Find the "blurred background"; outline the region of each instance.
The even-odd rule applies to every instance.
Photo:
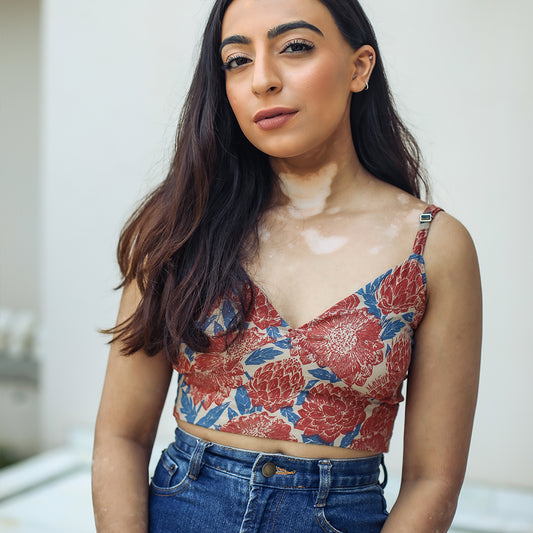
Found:
[[[114,253],[120,229],[140,198],[164,177],[171,153],[176,123],[193,68],[210,0],[150,0],[73,2],[69,0],[0,0],[0,466],[31,457],[28,461],[0,470],[0,531],[92,531],[88,473],[92,433],[109,350],[97,328],[113,325],[120,295],[113,289],[120,281]],[[484,347],[479,399],[465,487],[477,488],[463,508],[479,505],[480,522],[456,531],[533,531],[532,522],[516,520],[533,501],[533,426],[532,405],[533,349],[530,344],[533,258],[530,215],[533,107],[531,103],[533,34],[529,30],[533,9],[531,0],[405,0],[367,0],[361,1],[374,25],[398,108],[420,142],[432,180],[433,201],[461,220],[471,232],[479,252],[484,291]],[[75,500],[76,519],[67,514],[62,525],[33,517],[29,526],[27,508],[51,508],[43,494],[54,487]],[[401,469],[402,416],[396,423],[388,464],[394,483]],[[162,444],[173,440],[172,402],[176,391],[173,384],[157,437]],[[498,508],[512,517],[498,522],[491,514]]]

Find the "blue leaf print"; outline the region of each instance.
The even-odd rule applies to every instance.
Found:
[[[248,365],[260,365],[266,362],[275,358],[275,357],[283,352],[272,347],[258,349],[253,351],[250,356],[246,359],[245,363]]]
[[[185,387],[183,391],[181,398],[181,409],[180,407],[181,414],[185,415],[185,420],[190,423],[194,423],[201,405],[196,408],[192,401],[191,397],[189,394],[189,387]]]
[[[367,292],[363,289],[361,289],[355,294],[358,294],[363,297],[363,299],[365,303],[365,305],[369,306],[370,305],[376,306],[377,304],[375,293]]]
[[[378,277],[373,281],[365,286],[364,291],[364,293],[375,293],[379,288],[383,280],[392,273],[392,268],[386,272]]]
[[[402,320],[396,320],[390,319],[392,320],[385,320],[382,324],[382,328],[383,328],[381,336],[381,340],[386,340],[393,339],[396,335],[406,324]]]
[[[277,347],[283,350],[292,348],[292,343],[290,338],[286,338],[277,341],[273,344]]]
[[[401,315],[403,319],[404,320],[408,323],[412,322],[414,317],[414,313],[412,312]]]
[[[204,330],[209,328],[210,325],[216,320],[217,316],[216,314],[212,314],[204,323],[203,328]]]
[[[304,443],[319,444],[326,445],[330,445],[330,443],[328,443],[322,439],[319,435],[302,435],[302,439]]]
[[[373,281],[369,283],[363,288],[357,291],[356,294],[362,296],[365,304],[369,313],[370,314],[380,319],[382,318],[382,314],[381,310],[377,307],[376,291],[378,290],[384,279],[392,273],[392,269],[389,269],[388,271],[378,277]]]
[[[310,380],[307,384],[304,390],[307,391],[308,391],[316,384],[321,380]]]
[[[218,322],[215,322],[214,327],[214,333],[215,335],[225,330],[224,329]]]
[[[280,317],[281,319],[281,326],[284,327],[289,327],[289,325],[284,319]]]
[[[230,408],[228,408],[228,412],[227,413],[228,419],[231,419],[239,416],[239,414],[234,410]]]
[[[214,425],[220,417],[225,409],[229,406],[229,401],[223,404],[214,408],[210,409],[206,415],[195,423],[199,425],[205,427],[210,427]]]
[[[298,405],[303,405],[304,402],[307,397],[307,392],[303,391],[304,392],[299,393],[295,402],[295,405],[300,406]]]
[[[329,371],[324,368],[320,368],[318,369],[309,370],[309,372],[313,377],[318,378],[318,380],[334,383],[340,381],[340,378],[333,373],[334,372]]]
[[[391,346],[389,345],[387,345],[385,356],[385,360],[386,359],[388,358],[391,351]]]
[[[382,314],[380,309],[378,308],[375,293],[366,293],[361,290],[356,293],[363,297],[363,299],[369,313],[370,314],[380,319],[382,318]]]
[[[347,447],[351,444],[355,437],[359,434],[360,430],[361,424],[359,424],[354,431],[351,432],[345,435],[341,442],[340,447],[343,448]]]
[[[285,407],[280,409],[280,413],[286,418],[294,425],[295,425],[300,418],[293,410],[292,407]]]
[[[235,316],[235,310],[229,300],[224,300],[223,304],[222,305],[222,313],[225,327],[228,328],[231,322]]]
[[[184,351],[186,355],[190,358],[194,355],[195,352],[190,348],[187,345]]]
[[[268,328],[267,326],[266,332],[268,336],[274,339],[278,339],[282,336],[280,332],[278,327],[270,326]]]
[[[235,399],[239,412],[241,415],[250,413],[252,408],[252,403],[245,387],[241,385],[237,390],[235,394]]]

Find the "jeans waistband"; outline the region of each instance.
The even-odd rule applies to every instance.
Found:
[[[186,455],[190,459],[189,475],[195,479],[205,465],[231,475],[248,479],[253,483],[283,488],[318,489],[321,485],[320,480],[327,477],[330,490],[375,484],[379,484],[379,467],[383,466],[385,479],[381,486],[385,485],[387,476],[382,454],[365,458],[343,459],[311,459],[295,457],[276,453],[272,454],[225,446],[200,439],[177,427],[175,432],[176,440],[167,450],[171,459],[174,453]]]

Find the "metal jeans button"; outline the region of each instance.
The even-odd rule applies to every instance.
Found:
[[[268,462],[263,465],[261,470],[264,477],[268,478],[274,476],[276,473],[276,469],[277,471],[276,465],[272,462]]]

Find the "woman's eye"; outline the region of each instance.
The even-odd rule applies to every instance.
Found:
[[[230,57],[223,65],[223,69],[226,70],[232,70],[239,67],[244,65],[251,61],[250,60],[250,59],[243,56],[239,56],[235,57]]]
[[[283,51],[285,52],[294,53],[306,52],[311,50],[315,47],[312,44],[304,42],[299,41],[295,41],[290,43],[285,47]]]

